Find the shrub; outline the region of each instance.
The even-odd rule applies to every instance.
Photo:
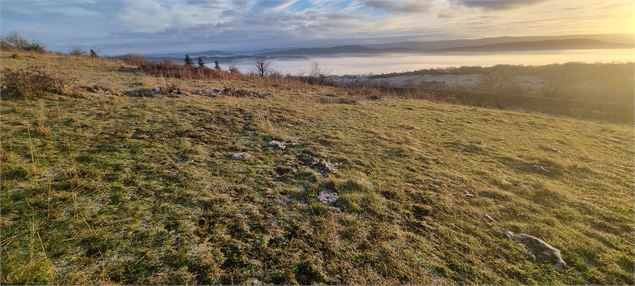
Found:
[[[234,65],[229,65],[228,70],[230,74],[236,75],[240,75],[240,71],[238,67]]]
[[[28,51],[41,52],[45,52],[46,50],[45,46],[42,43],[34,41],[29,41],[16,32],[12,32],[7,35],[0,37],[0,49],[18,49]]]
[[[69,52],[70,55],[77,56],[83,56],[87,55],[87,54],[84,50],[79,47],[73,47]]]
[[[60,95],[72,93],[71,82],[66,79],[54,77],[48,72],[44,70],[30,69],[25,69],[26,70],[11,71],[4,74],[2,80],[4,87],[2,94],[3,97],[9,97],[26,98],[44,95],[45,94],[58,94]]]
[[[141,55],[137,54],[128,54],[120,56],[114,58],[119,59],[131,65],[140,66],[150,64],[150,62],[146,58]]]

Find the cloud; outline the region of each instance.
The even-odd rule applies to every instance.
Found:
[[[118,15],[118,18],[129,27],[132,32],[154,32],[164,30],[172,25],[172,18],[168,11],[159,4],[153,0],[136,0],[134,1],[128,2],[128,6],[125,7],[122,13]]]
[[[387,12],[396,13],[418,13],[427,11],[430,7],[430,5],[427,1],[423,0],[406,0],[402,1],[382,0],[366,0],[365,4],[371,7],[382,10]]]
[[[74,46],[99,49],[106,54],[135,52],[144,53],[208,50],[253,50],[273,48],[409,41],[511,35],[602,32],[615,33],[627,29],[626,24],[621,28],[614,23],[629,22],[633,5],[631,0],[612,0],[618,4],[607,5],[605,0],[585,0],[585,9],[578,9],[580,4],[568,0],[360,0],[63,0],[1,0],[0,23],[3,33],[16,30],[28,38],[46,43],[51,49],[65,51]],[[538,5],[527,7],[526,13],[511,13],[506,10],[543,1],[549,1],[549,5]],[[545,28],[544,21],[549,21],[550,28]]]
[[[460,5],[470,7],[475,7],[484,9],[495,10],[501,10],[513,8],[535,4],[541,2],[548,1],[546,0],[454,0],[454,2]]]

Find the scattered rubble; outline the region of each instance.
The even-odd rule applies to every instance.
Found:
[[[299,162],[305,166],[309,167],[319,172],[322,176],[326,176],[330,173],[336,173],[336,170],[331,163],[323,159],[318,159],[314,158],[311,154],[301,152],[296,154],[296,157]]]
[[[557,270],[563,270],[566,264],[561,255],[560,250],[554,247],[542,240],[538,238],[531,235],[525,234],[515,234],[511,231],[507,231],[506,234],[508,238],[513,239],[517,239],[523,244],[533,260],[540,263],[552,263]]]
[[[258,92],[245,90],[241,89],[235,89],[230,87],[226,87],[222,89],[211,89],[199,90],[193,93],[202,96],[208,96],[213,97],[221,95],[233,97],[238,97],[245,98],[249,97],[254,98],[265,98],[271,95],[268,93]]]
[[[214,97],[222,94],[222,91],[218,89],[205,89],[203,90],[198,90],[193,93],[196,95],[203,96]]]
[[[99,85],[95,85],[91,86],[83,86],[80,88],[87,92],[93,93],[97,93],[109,95],[120,95],[119,93],[107,87],[106,87]]]
[[[125,91],[124,94],[125,96],[134,97],[152,97],[162,92],[160,87],[155,87],[153,88],[148,88],[133,90]]]
[[[248,153],[244,152],[235,152],[237,153],[233,153],[231,159],[232,157],[232,160],[244,161],[248,160],[252,158],[252,155]]]
[[[270,147],[280,149],[286,149],[287,145],[287,143],[275,140],[272,140],[267,143],[267,145]]]
[[[328,162],[323,159],[320,159],[320,160],[313,164],[312,167],[314,168],[324,176],[330,173],[335,173],[335,170],[333,166]]]
[[[168,92],[168,96],[173,97],[179,97],[188,96],[191,94],[188,92],[180,89],[176,89],[178,90],[170,91]]]
[[[336,205],[338,201],[339,197],[339,194],[335,191],[331,190],[323,190],[319,192],[318,196],[318,200],[322,202],[323,203],[330,205]]]

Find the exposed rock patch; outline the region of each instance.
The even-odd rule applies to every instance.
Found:
[[[253,156],[251,154],[244,152],[236,152],[232,154],[232,160],[245,161],[251,159]]]
[[[124,94],[125,96],[134,97],[152,97],[162,92],[160,87],[155,87],[153,88],[148,88],[133,90],[125,91]]]
[[[320,159],[311,166],[323,175],[323,176],[328,174],[331,173],[335,173],[336,171],[332,164],[323,159]]]
[[[278,149],[286,149],[287,145],[287,143],[275,140],[272,140],[267,143],[267,146]]]
[[[557,270],[563,270],[566,264],[561,255],[560,250],[554,247],[542,240],[538,238],[531,235],[525,234],[515,234],[511,231],[507,231],[506,234],[510,239],[514,239],[518,240],[523,244],[533,260],[540,263],[549,263],[554,265]]]
[[[323,159],[316,159],[313,155],[305,153],[296,153],[296,157],[301,164],[305,166],[309,167],[319,172],[322,176],[326,176],[331,173],[336,173],[336,170],[333,165],[329,162]]]
[[[233,97],[246,98],[265,98],[271,95],[268,93],[251,91],[240,89],[235,89],[230,87],[226,87],[222,89],[208,89],[196,91],[195,94],[203,96],[208,96],[213,97],[221,95]]]
[[[339,197],[339,194],[335,191],[331,190],[323,190],[319,192],[318,196],[318,200],[322,202],[323,203],[330,205],[336,205],[338,201]]]
[[[83,86],[80,88],[84,90],[87,92],[93,93],[97,93],[109,95],[120,95],[119,93],[107,87],[106,87],[99,85],[94,85],[92,86]]]

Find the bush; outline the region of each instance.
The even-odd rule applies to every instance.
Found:
[[[9,33],[11,34],[0,37],[0,49],[18,49],[28,51],[41,52],[45,52],[46,50],[45,46],[41,43],[34,41],[29,41],[16,32]]]
[[[66,79],[54,77],[48,72],[43,70],[29,69],[6,72],[2,79],[3,85],[2,96],[6,98],[16,97],[17,98],[27,98],[39,96],[47,94],[57,94],[59,95],[70,94],[72,90],[70,81]]]
[[[228,70],[230,74],[236,75],[240,75],[241,73],[238,67],[234,65],[229,65]]]
[[[131,65],[140,66],[145,65],[151,63],[146,58],[141,55],[137,54],[128,54],[120,56],[114,58],[119,59]]]
[[[84,56],[88,54],[82,49],[78,47],[73,47],[69,52],[70,55],[77,56]]]

